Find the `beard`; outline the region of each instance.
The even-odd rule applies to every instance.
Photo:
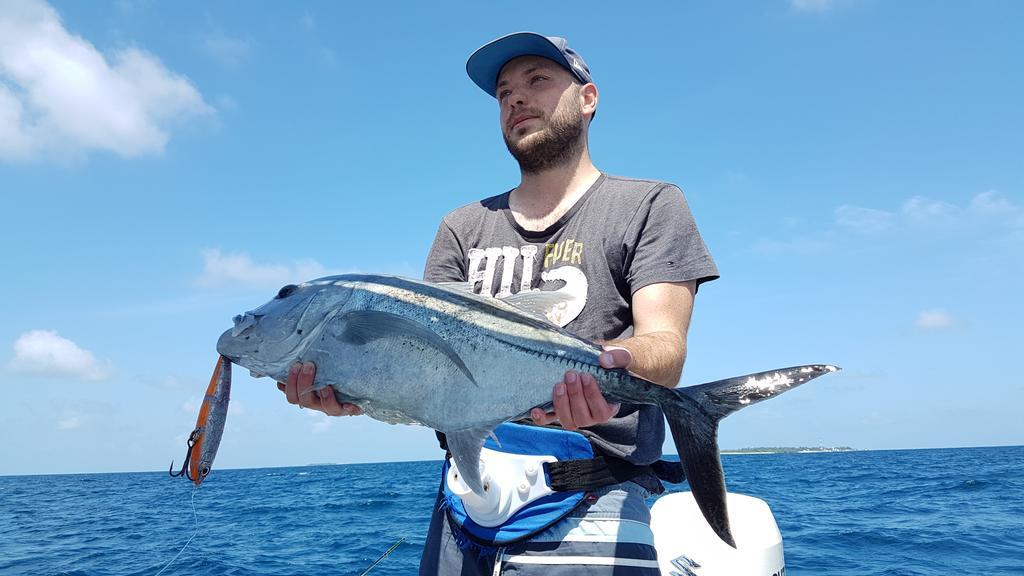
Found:
[[[532,134],[517,142],[512,142],[507,134],[503,133],[503,138],[509,151],[519,164],[522,172],[535,174],[565,164],[577,159],[582,148],[583,123],[582,112],[578,104],[574,102],[566,106],[564,110],[556,110],[547,126],[540,131]]]

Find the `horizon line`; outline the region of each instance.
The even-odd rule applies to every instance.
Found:
[[[1024,444],[998,444],[990,445],[902,448],[853,448],[849,450],[835,451],[791,452],[768,452],[757,454],[728,453],[744,449],[732,449],[720,450],[720,454],[728,456],[753,455],[829,454],[847,454],[861,452],[883,452],[937,450],[961,450],[996,448],[1022,448]],[[388,460],[340,463],[325,462],[296,465],[290,465],[225,468],[217,468],[221,471],[234,471],[272,469],[305,468],[323,466],[355,466],[436,462],[440,463],[444,459],[420,459],[418,460]],[[163,470],[125,470],[121,471],[75,472],[33,472],[0,474],[0,478],[35,476],[62,476],[85,475],[118,474],[138,474],[167,473]],[[662,457],[678,457],[677,453],[663,453]],[[830,448],[825,446],[811,447],[777,447],[780,448]]]

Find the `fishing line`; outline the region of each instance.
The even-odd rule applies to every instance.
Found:
[[[403,536],[396,542],[370,565],[362,572],[361,572],[359,576],[364,576],[370,572],[375,566],[383,560],[400,545],[407,539]]]
[[[191,504],[195,525],[194,531],[187,541],[174,557],[165,565],[160,570],[155,576],[160,576],[181,554],[187,547],[193,539],[199,530],[198,518],[196,512],[194,498],[197,487],[193,486],[191,497]]]

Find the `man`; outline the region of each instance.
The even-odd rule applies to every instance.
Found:
[[[475,51],[466,64],[471,80],[497,100],[502,137],[521,170],[521,182],[510,191],[455,210],[442,220],[425,267],[424,280],[436,282],[465,282],[476,293],[500,298],[524,291],[561,291],[560,304],[546,313],[549,320],[581,336],[602,342],[606,351],[598,358],[604,368],[625,368],[663,386],[677,385],[686,355],[686,335],[698,284],[717,278],[717,270],[700,237],[681,191],[671,184],[609,176],[596,169],[589,155],[588,131],[600,99],[585,62],[563,39],[519,32],[498,39]],[[659,458],[665,430],[661,412],[654,406],[620,406],[607,403],[591,375],[569,371],[552,388],[552,411],[532,410],[533,423],[583,433],[597,451],[636,469],[633,479],[591,490],[577,507],[529,539],[495,549],[473,547],[449,515],[440,509],[434,514],[421,563],[420,574],[550,574],[579,573],[583,565],[589,574],[658,575],[645,498],[661,486],[647,466]],[[308,364],[295,366],[282,386],[290,402],[336,415],[359,414],[358,407],[338,403],[326,388],[320,396],[300,394],[312,384],[314,368]]]

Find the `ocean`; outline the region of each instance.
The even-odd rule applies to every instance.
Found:
[[[154,576],[180,552],[163,575],[358,575],[401,537],[406,540],[370,572],[373,576],[415,574],[437,485],[440,462],[397,463],[226,470],[215,469],[198,490],[164,472],[0,477],[0,575]],[[770,503],[784,538],[787,575],[1024,575],[1024,447],[1012,447],[816,453],[722,455],[729,491],[754,495]],[[181,551],[195,529],[197,518],[199,528],[193,540]]]

